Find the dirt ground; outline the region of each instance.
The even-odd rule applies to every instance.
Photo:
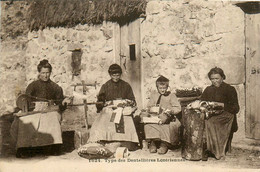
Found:
[[[161,165],[167,171],[173,168],[179,168],[183,170],[193,171],[197,169],[204,169],[216,171],[228,170],[229,171],[236,170],[240,171],[251,170],[256,171],[260,169],[260,152],[257,152],[235,148],[233,148],[232,153],[228,154],[224,160],[217,160],[213,157],[209,157],[208,161],[190,161],[182,159],[181,154],[181,149],[170,150],[166,155],[151,154],[147,151],[139,149],[135,151],[129,152],[128,158],[118,160],[118,159],[113,158],[106,160],[89,160],[81,157],[77,154],[77,150],[73,150],[68,152],[63,152],[63,154],[58,156],[46,156],[42,154],[39,154],[33,157],[19,159],[14,156],[14,154],[10,154],[5,156],[0,159],[0,171],[16,171],[16,167],[20,169],[29,170],[36,165],[37,171],[44,170],[46,166],[51,167],[53,162],[55,162],[55,169],[50,169],[56,171],[64,171],[63,167],[66,167],[66,170],[71,169],[68,171],[74,170],[79,171],[83,170],[89,166],[90,167],[94,166],[92,171],[110,171],[114,167],[118,167],[126,165],[130,167],[126,169],[130,170],[131,169],[141,165],[145,167],[141,169],[145,171],[157,171]],[[108,167],[104,169],[101,167],[105,167],[108,166]],[[61,169],[57,168],[61,166]],[[75,170],[74,167],[78,167]],[[147,170],[150,168],[152,170]]]
[[[14,146],[11,141],[9,131],[11,124],[11,120],[8,119],[1,123],[2,126],[1,135],[2,142],[0,158],[0,172],[11,171],[78,171],[96,171],[120,171],[124,169],[123,171],[133,171],[133,169],[137,169],[137,171],[172,171],[174,168],[182,171],[200,171],[204,170],[211,171],[246,171],[244,170],[260,171],[260,152],[245,150],[233,147],[232,153],[227,154],[225,160],[217,160],[213,157],[209,157],[208,161],[190,161],[182,159],[181,152],[181,148],[173,150],[169,150],[167,154],[163,155],[154,154],[150,154],[148,150],[144,150],[138,149],[138,150],[129,152],[129,156],[124,159],[117,159],[113,158],[106,160],[103,159],[90,161],[90,160],[80,157],[75,148],[75,132],[68,128],[69,131],[63,132],[64,146],[63,144],[62,155],[56,156],[49,156],[41,154],[37,154],[36,156],[28,158],[16,158]],[[78,128],[82,128],[81,123]],[[74,122],[71,126],[75,126]],[[66,122],[68,125],[69,121]]]

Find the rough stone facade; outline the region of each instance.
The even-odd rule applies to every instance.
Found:
[[[217,66],[223,69],[227,77],[226,82],[232,84],[238,92],[241,109],[238,115],[239,126],[240,128],[239,133],[234,136],[236,140],[244,137],[245,127],[245,96],[244,92],[245,72],[245,46],[244,23],[244,12],[239,8],[229,3],[213,1],[197,1],[148,1],[146,13],[147,17],[142,23],[141,33],[142,37],[143,76],[144,80],[144,100],[146,103],[150,91],[155,88],[155,81],[159,74],[170,78],[170,86],[172,90],[179,88],[205,87],[210,84],[207,74],[211,68]]]
[[[190,3],[183,3],[183,1],[150,1],[147,5],[147,16],[142,25],[142,50],[145,84],[144,86],[149,93],[151,84],[153,85],[155,78],[160,74],[164,75],[171,78],[171,85],[172,89],[179,88],[190,88],[195,86],[204,87],[210,83],[207,77],[208,70],[216,66],[222,67],[227,76],[226,82],[235,85],[243,84],[245,79],[245,74],[243,69],[245,68],[244,49],[245,45],[244,26],[244,14],[242,10],[234,5],[217,2],[191,1]],[[153,80],[149,79],[153,76]]]
[[[25,11],[26,11],[28,7],[26,2],[15,2],[10,5],[9,1],[5,2],[1,1],[1,29],[0,33],[1,37],[1,42],[0,44],[1,48],[0,52],[1,56],[0,61],[0,76],[1,74],[0,81],[1,85],[0,90],[1,94],[0,101],[0,114],[9,109],[15,105],[15,100],[17,95],[20,91],[24,89],[25,85],[25,76],[26,78],[25,68],[26,64],[25,51],[27,47],[27,37],[28,29],[26,29],[25,15]]]
[[[45,29],[42,31],[28,33],[28,47],[26,51],[26,70],[27,68],[26,74],[27,78],[26,83],[28,84],[37,78],[37,65],[41,59],[47,59],[53,65],[53,71],[51,77],[51,79],[62,87],[66,96],[73,96],[74,87],[70,85],[79,83],[83,80],[87,83],[92,83],[96,82],[101,84],[96,87],[88,87],[88,101],[96,101],[96,96],[101,85],[109,79],[109,76],[107,72],[108,66],[114,62],[113,45],[113,23],[106,23],[96,26],[80,25],[74,28],[67,29],[63,28],[55,28]],[[78,76],[73,76],[72,62],[72,51],[79,50],[82,52],[80,69],[82,70]],[[95,108],[94,106],[90,106],[89,113],[89,117],[91,115]],[[82,87],[77,87],[75,91],[82,94]],[[82,100],[75,99],[73,103],[82,103]],[[83,111],[83,107],[79,107]]]
[[[227,2],[199,1],[178,1],[149,1],[147,5],[146,14],[146,18],[142,19],[141,25],[142,69],[144,105],[146,105],[150,91],[155,89],[155,81],[158,75],[164,75],[170,79],[170,86],[173,91],[177,88],[205,87],[210,84],[207,74],[210,68],[217,66],[223,68],[227,76],[226,82],[235,86],[239,95],[239,101],[241,109],[238,115],[239,125],[240,129],[235,139],[239,139],[244,136],[245,115],[245,94],[244,90],[245,74],[245,57],[244,13],[241,9]],[[1,87],[2,94],[4,94],[1,99],[1,113],[5,110],[6,104],[13,104],[15,97],[15,92],[24,91],[27,85],[37,78],[37,72],[36,67],[40,60],[44,59],[48,59],[53,66],[52,80],[57,83],[63,88],[65,95],[73,95],[73,88],[70,84],[82,82],[81,80],[92,83],[96,81],[101,84],[95,88],[90,86],[87,93],[88,97],[88,101],[95,101],[96,97],[101,85],[109,79],[107,71],[109,65],[118,60],[115,54],[115,27],[119,26],[115,23],[105,22],[101,25],[90,26],[86,25],[79,25],[73,28],[48,28],[41,31],[33,32],[29,32],[27,39],[23,38],[23,43],[28,41],[27,45],[16,42],[19,48],[15,48],[8,41],[2,45],[1,53],[3,58],[1,61],[1,73],[5,72],[0,82],[8,84]],[[72,77],[72,52],[80,49],[83,53],[81,57],[81,71],[80,75]],[[95,110],[94,106],[90,106],[89,113],[90,121],[93,121]],[[83,114],[83,107],[79,107],[79,112]],[[79,87],[76,91],[81,93],[82,89]],[[81,103],[81,100],[75,100],[75,103]]]

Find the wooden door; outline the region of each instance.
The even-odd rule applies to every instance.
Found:
[[[246,28],[245,26],[246,32],[246,137],[250,138],[259,139],[260,139],[260,14],[246,14]]]
[[[133,90],[136,100],[138,107],[138,108],[142,108],[142,101],[141,80],[141,45],[140,24],[140,20],[138,19],[126,25],[120,27],[119,30],[120,33],[119,38],[120,43],[119,52],[120,64],[122,68],[123,72],[122,79],[129,83],[131,86]]]

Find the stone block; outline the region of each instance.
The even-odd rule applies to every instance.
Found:
[[[160,13],[161,10],[162,12],[162,9],[160,5],[160,2],[156,1],[149,1],[151,2],[147,3],[146,12],[147,15],[151,15]]]
[[[237,28],[244,28],[244,12],[239,8],[233,5],[229,5],[223,8],[220,8],[217,12],[214,17],[214,22],[216,25],[216,33],[221,33],[230,32]]]
[[[59,33],[55,33],[54,35],[54,39],[58,41],[62,40],[61,39],[61,35]]]
[[[38,43],[41,44],[45,43],[46,41],[46,39],[44,33],[45,32],[39,31]]]
[[[79,34],[79,40],[80,42],[84,42],[88,41],[86,34],[86,32],[81,32],[77,33]]]
[[[185,85],[190,84],[188,83],[192,83],[191,77],[189,73],[188,73],[181,75],[179,79],[181,80],[179,81]]]
[[[113,43],[111,42],[106,42],[103,48],[102,47],[103,51],[108,52],[114,51],[113,50]]]
[[[106,39],[107,40],[111,39],[113,36],[113,30],[109,28],[102,28],[101,30],[103,33],[103,35]]]
[[[100,34],[96,31],[90,31],[92,32],[88,33],[87,39],[90,41],[96,42],[94,41],[96,41],[100,38],[98,34]]]
[[[218,41],[219,47],[218,47],[221,54],[222,55],[226,55],[233,56],[235,55],[240,56],[244,56],[245,52],[245,39],[244,30],[245,29],[241,28],[238,30],[234,30],[233,32],[220,35],[223,36],[221,37],[223,38]]]
[[[159,32],[157,36],[157,40],[158,44],[168,44],[173,45],[178,44],[182,44],[184,43],[184,39],[183,35],[179,32],[177,31],[174,32],[169,30],[166,30]]]
[[[71,41],[71,38],[73,34],[73,29],[67,29],[66,36],[67,41]]]
[[[236,90],[238,95],[238,99],[240,108],[240,110],[237,115],[238,129],[238,130],[234,135],[233,141],[235,142],[238,141],[243,140],[245,137],[245,121],[246,117],[245,110],[245,97],[246,99],[245,90],[245,86],[242,84],[238,84],[240,85],[231,85],[234,86]]]
[[[177,69],[183,69],[188,65],[186,63],[180,60],[176,62],[175,67]]]
[[[215,23],[211,20],[206,23],[204,23],[203,28],[206,28],[204,33],[206,34],[203,34],[207,37],[214,35],[216,31],[214,30],[216,30]]]
[[[79,43],[69,43],[67,46],[67,50],[70,51],[79,50],[83,48],[83,45]]]
[[[223,69],[226,76],[226,82],[236,85],[245,83],[245,61],[244,57],[234,56],[220,56],[216,59],[215,66],[221,67]]]
[[[39,46],[36,42],[37,41],[32,41],[34,40],[30,41],[29,40],[26,52],[27,55],[37,55],[39,52],[40,47]]]
[[[78,41],[78,32],[76,31],[75,30],[71,36],[70,40],[73,41]]]

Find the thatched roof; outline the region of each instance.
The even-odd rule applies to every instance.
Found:
[[[249,2],[243,2],[239,1],[235,3],[236,5],[242,9],[245,13],[250,14],[255,14],[260,13],[260,2],[253,1]]]
[[[141,15],[145,13],[146,4],[146,0],[91,0],[93,1],[85,0],[28,0],[30,5],[27,20],[30,30],[36,30],[43,29],[47,27],[72,27],[78,24],[99,24],[104,21],[108,21],[117,22],[122,25],[133,20],[137,18]]]

